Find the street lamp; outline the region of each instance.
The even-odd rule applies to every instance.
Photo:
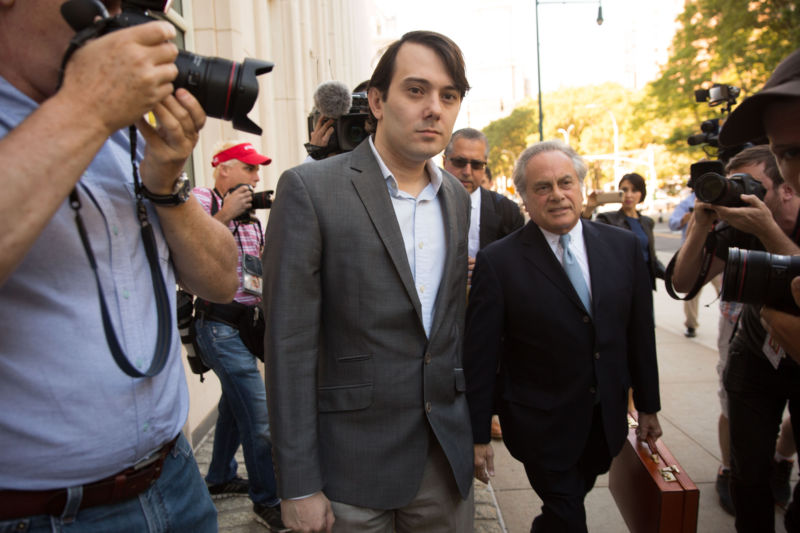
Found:
[[[558,128],[558,132],[562,134],[564,137],[565,144],[569,145],[569,139],[571,131],[574,129],[574,124],[570,124],[566,130],[563,128]]]
[[[609,108],[604,110],[611,116],[613,131],[613,163],[614,179],[616,184],[618,179],[619,167],[619,132],[618,125],[613,112]],[[592,103],[585,106],[588,108],[595,108],[602,107],[597,104]]]
[[[536,43],[537,71],[538,93],[539,129],[540,142],[544,140],[543,133],[543,117],[542,94],[540,54],[540,46],[539,23],[538,9],[540,4],[571,4],[594,3],[594,0],[555,1],[543,0],[545,1],[535,0],[535,6]],[[596,21],[598,25],[602,25],[603,21],[601,0],[598,0],[598,12]]]

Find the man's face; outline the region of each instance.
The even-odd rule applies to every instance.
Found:
[[[60,7],[64,0],[15,0],[0,21],[0,54],[8,54],[0,63],[0,73],[17,88],[38,102],[42,102],[54,93],[57,86],[59,69],[62,58],[75,31],[69,26],[60,13]],[[122,0],[104,0],[103,3],[111,15],[119,13]],[[23,36],[29,42],[35,42],[37,46],[19,46],[19,36]],[[11,41],[6,41],[4,35]]]
[[[444,157],[444,168],[449,172],[459,179],[469,193],[471,193],[481,186],[482,182],[486,177],[485,172],[486,158],[485,160],[486,148],[485,143],[479,139],[469,139],[462,137],[458,137],[453,143],[452,152],[448,155]]]
[[[461,103],[460,94],[439,56],[428,47],[415,43],[404,43],[400,48],[395,59],[394,72],[385,102],[380,91],[374,88],[369,89],[369,103],[377,122],[375,144],[387,164],[412,165],[426,161],[443,150],[449,140]]]
[[[260,180],[259,171],[259,166],[244,163],[240,161],[236,160],[231,166],[221,166],[216,185],[220,193],[224,196],[229,189],[234,187],[239,184],[245,183],[254,188]]]
[[[800,195],[800,98],[789,101],[774,103],[767,107],[764,117],[764,124],[770,144],[771,151],[774,154],[782,176],[787,183],[793,188],[796,194]]]
[[[761,163],[759,164],[751,164],[742,166],[731,170],[728,177],[735,173],[745,173],[749,174],[758,181],[765,187],[766,191],[763,201],[773,214],[776,215],[780,206],[780,193],[774,189],[774,181],[766,175],[764,171],[765,164]]]
[[[581,185],[570,158],[560,151],[547,151],[539,154],[530,159],[525,168],[526,187],[521,195],[526,208],[532,220],[543,229],[559,235],[567,233],[578,223],[582,206],[582,196]]]

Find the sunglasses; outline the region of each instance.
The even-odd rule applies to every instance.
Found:
[[[453,166],[460,169],[465,167],[468,163],[471,167],[473,171],[483,171],[487,163],[488,162],[469,159],[458,157],[448,157],[449,161],[451,162]]]

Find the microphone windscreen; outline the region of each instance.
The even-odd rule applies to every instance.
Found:
[[[314,101],[316,109],[324,116],[330,118],[337,119],[348,113],[352,105],[352,95],[350,90],[344,83],[337,81],[328,81],[320,84],[314,94]]]

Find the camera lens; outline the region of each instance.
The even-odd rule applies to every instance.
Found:
[[[800,274],[800,256],[785,256],[761,251],[729,248],[723,279],[721,298],[726,301],[734,301],[759,305],[761,304],[794,314],[800,315],[800,311],[791,294],[790,283],[792,279]]]
[[[705,203],[717,204],[725,197],[728,189],[728,180],[723,176],[717,173],[709,172],[698,177],[694,184],[695,193],[697,198]]]
[[[254,193],[253,194],[252,209],[267,209],[271,207],[272,201],[270,197],[272,192],[273,191],[263,191]]]
[[[272,71],[273,63],[247,58],[243,64],[216,57],[205,57],[181,50],[175,62],[179,72],[174,82],[175,88],[184,87],[196,97],[208,116],[232,121],[235,129],[259,135],[263,132],[261,128],[247,118],[247,114],[251,109],[257,97],[259,88],[256,76]]]
[[[365,127],[365,123],[368,115],[364,114],[353,114],[342,117],[339,122],[338,136],[339,135],[338,143],[343,152],[352,150],[366,138],[367,134]]]

